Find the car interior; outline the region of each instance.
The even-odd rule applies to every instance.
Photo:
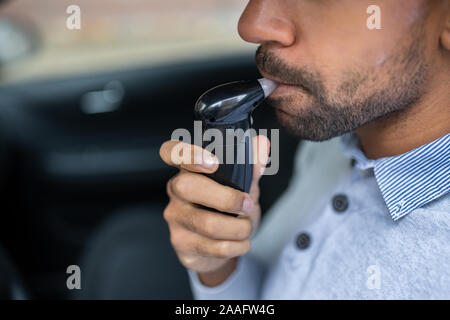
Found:
[[[81,30],[70,30],[65,28],[66,8],[71,2],[12,0],[0,2],[0,214],[0,299],[192,299],[186,270],[180,263],[170,243],[168,227],[162,216],[168,201],[165,183],[178,172],[159,158],[159,148],[164,141],[170,140],[174,129],[184,128],[192,132],[194,125],[194,104],[200,95],[214,86],[237,80],[253,80],[261,77],[254,62],[254,51],[233,49],[235,44],[242,46],[234,27],[244,4],[239,0],[227,1],[227,7],[220,1],[183,2],[140,1],[99,3],[85,0],[79,1],[84,19]],[[261,204],[263,216],[287,188],[292,173],[294,157],[299,141],[281,128],[272,109],[263,104],[253,114],[255,129],[280,129],[279,173],[261,179]],[[72,266],[80,266],[81,290],[70,290],[68,283]],[[199,26],[187,30],[176,26],[198,19]],[[171,22],[166,28],[151,29],[152,21]],[[151,49],[142,52],[142,42]],[[207,42],[213,37],[219,37],[221,41]],[[169,46],[163,42],[175,38]],[[223,37],[230,34],[234,36],[231,40]],[[225,20],[229,24],[224,32]]]
[[[66,266],[80,264],[83,271],[82,298],[91,299],[113,298],[176,299],[191,298],[187,275],[170,246],[168,229],[162,217],[162,213],[167,202],[166,183],[177,171],[163,163],[159,156],[159,146],[168,139],[175,128],[193,129],[193,106],[198,96],[211,87],[238,79],[253,79],[259,77],[252,55],[231,55],[208,60],[196,59],[166,65],[144,66],[135,69],[88,74],[7,85],[0,87],[1,177],[2,219],[0,235],[3,256],[7,256],[10,263],[1,268],[17,275],[17,280],[31,298],[80,298],[66,289]],[[264,177],[261,182],[261,205],[264,213],[272,205],[287,186],[291,175],[293,158],[298,141],[280,129],[280,170],[277,175]],[[271,108],[261,106],[254,114],[255,128],[280,128]],[[0,272],[2,276],[2,292],[10,292],[15,285],[8,272]]]

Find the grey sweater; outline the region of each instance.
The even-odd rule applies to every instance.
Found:
[[[424,183],[419,191],[407,189],[402,194],[402,204],[409,205],[408,199],[424,199],[420,205],[396,220],[393,211],[388,209],[385,198],[390,194],[379,191],[392,189],[392,180],[386,186],[376,175],[379,163],[369,163],[360,158],[356,166],[351,166],[349,157],[351,146],[342,152],[339,138],[323,143],[302,143],[296,158],[296,171],[289,188],[271,210],[252,242],[252,249],[249,254],[239,258],[238,267],[224,283],[213,288],[202,285],[193,271],[188,270],[194,295],[198,299],[450,299],[450,202],[448,177],[450,165],[448,138],[437,149],[436,145],[425,146],[424,152],[412,152],[408,161],[413,162],[414,166],[401,166],[398,159],[393,159],[391,176],[400,175],[399,189],[407,185],[408,175],[417,164],[431,162],[420,172],[412,174],[414,178],[425,176],[416,183]],[[434,150],[437,154],[428,154]]]

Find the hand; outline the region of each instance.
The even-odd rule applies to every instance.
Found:
[[[260,221],[259,190],[258,183],[266,164],[270,147],[270,141],[264,136],[258,136],[253,139],[253,151],[255,160],[253,179],[250,194],[222,185],[200,173],[214,173],[218,167],[218,160],[214,155],[197,146],[177,141],[167,141],[160,147],[160,155],[164,162],[180,169],[179,173],[169,180],[167,184],[167,190],[170,200],[164,211],[164,218],[168,224],[170,232],[170,240],[181,263],[187,268],[198,272],[201,281],[206,285],[214,286],[224,281],[234,269],[238,257],[247,253],[250,248],[250,236],[256,229]],[[208,210],[206,208],[213,208],[223,212],[233,213],[239,216],[234,217]]]

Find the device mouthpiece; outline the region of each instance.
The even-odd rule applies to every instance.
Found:
[[[224,84],[213,88],[204,93],[196,102],[195,111],[197,119],[201,119],[209,122],[228,123],[235,123],[248,118],[252,111],[277,88],[278,83],[268,79],[264,78],[258,80],[246,81],[240,81]]]
[[[277,88],[279,84],[276,82],[266,78],[260,78],[262,79],[258,79],[258,81],[263,89],[265,98],[266,98]]]

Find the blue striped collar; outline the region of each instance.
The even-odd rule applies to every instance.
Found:
[[[361,170],[373,169],[374,174],[384,200],[393,220],[395,221],[416,209],[444,195],[450,191],[450,133],[434,141],[401,155],[373,160],[367,159],[358,146],[358,140],[355,134],[347,134],[342,137],[344,152],[347,156],[356,160],[355,164],[355,168]]]

